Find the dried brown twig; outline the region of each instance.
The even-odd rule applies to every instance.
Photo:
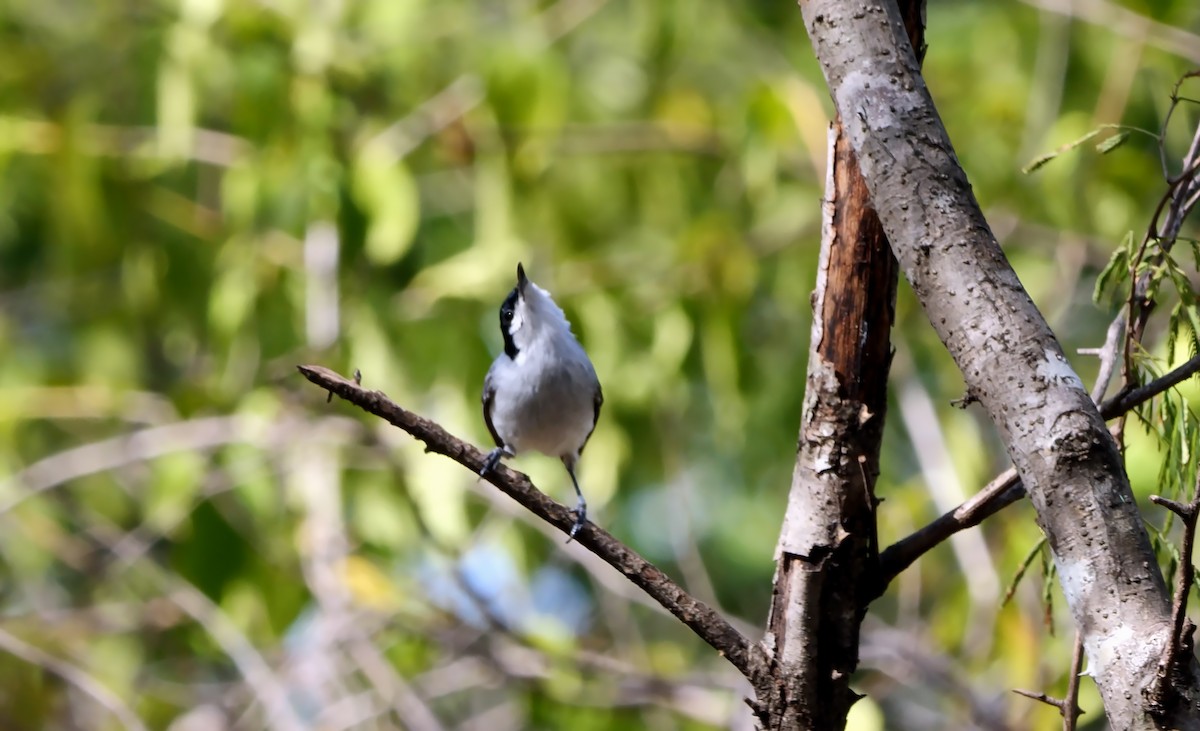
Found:
[[[1155,678],[1149,692],[1156,706],[1164,710],[1173,700],[1174,690],[1173,676],[1183,671],[1193,652],[1193,635],[1197,626],[1186,616],[1186,609],[1193,582],[1193,555],[1198,521],[1200,517],[1200,477],[1198,477],[1191,502],[1186,504],[1156,495],[1150,495],[1150,501],[1169,510],[1180,518],[1183,526],[1183,536],[1180,551],[1177,580],[1172,603],[1172,634],[1158,666]]]
[[[1049,696],[1044,693],[1036,693],[1032,691],[1021,689],[1013,689],[1013,693],[1035,700],[1058,709],[1060,713],[1066,717],[1067,713],[1067,701]],[[1081,713],[1082,711],[1076,707],[1074,712]]]
[[[1077,727],[1078,717],[1085,712],[1078,706],[1079,681],[1084,654],[1083,649],[1082,633],[1077,631],[1076,634],[1066,696],[1061,699],[1055,698],[1043,693],[1038,693],[1022,689],[1012,689],[1013,693],[1041,702],[1056,708],[1059,712],[1063,719],[1063,731],[1074,731]]]
[[[746,677],[752,679],[766,664],[761,651],[713,609],[693,597],[660,570],[603,529],[590,522],[575,537],[576,542],[609,564],[680,620],[724,657]],[[481,470],[486,456],[473,446],[450,434],[436,423],[397,405],[381,392],[368,390],[324,367],[304,365],[297,368],[311,382],[402,429],[426,445],[426,451],[447,456],[477,474]],[[566,534],[574,523],[574,512],[556,502],[537,489],[525,475],[500,465],[484,478],[529,511]]]
[[[1068,687],[1062,711],[1064,722],[1063,727],[1065,731],[1075,731],[1079,716],[1083,714],[1083,710],[1078,706],[1078,699],[1080,683],[1080,678],[1084,656],[1083,637],[1082,632],[1076,631],[1071,666],[1068,677]],[[1069,707],[1070,713],[1066,712]]]

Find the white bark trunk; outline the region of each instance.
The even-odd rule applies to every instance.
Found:
[[[902,268],[937,331],[963,373],[971,395],[978,399],[998,428],[1028,492],[1055,555],[1061,583],[1078,627],[1082,630],[1090,665],[1114,729],[1155,728],[1141,691],[1147,685],[1170,632],[1168,596],[1128,484],[1117,448],[1083,385],[1066,360],[1052,332],[1020,284],[985,221],[927,91],[894,3],[889,0],[800,0],[806,26],[885,231]],[[1200,728],[1195,717],[1178,719],[1180,728]]]

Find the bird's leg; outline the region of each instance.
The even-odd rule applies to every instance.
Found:
[[[503,457],[510,456],[514,456],[514,453],[506,447],[497,447],[488,454],[485,460],[482,468],[479,473],[479,477],[484,477],[493,470]]]
[[[587,503],[580,489],[575,473],[573,461],[564,460],[564,464],[571,478],[578,499],[576,509],[577,517],[569,533],[568,543],[572,540],[587,521]]]

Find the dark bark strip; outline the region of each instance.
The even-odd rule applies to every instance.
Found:
[[[861,590],[874,584],[877,555],[873,491],[886,401],[886,378],[890,362],[890,332],[896,281],[896,266],[844,137],[835,130],[831,161],[833,185],[826,194],[831,200],[814,305],[814,324],[802,426],[787,513],[777,552],[777,569],[766,643],[774,652],[774,687],[766,694],[760,692],[760,718],[768,729],[841,728],[856,697],[848,682],[858,663],[859,627],[867,601]]]
[[[817,286],[813,295],[814,319],[801,431],[786,517],[777,551],[777,571],[765,645],[773,654],[772,682],[759,689],[758,713],[767,729],[841,729],[857,696],[850,686],[850,677],[857,667],[860,625],[877,579],[878,554],[874,486],[879,470],[878,457],[883,428],[898,269],[849,142],[838,119],[831,130],[830,169],[826,187],[825,221]],[[922,2],[910,0],[907,4],[913,44],[923,46]]]
[[[1026,487],[1055,557],[1060,582],[1084,641],[1089,663],[1114,728],[1151,729],[1158,720],[1183,729],[1200,728],[1197,715],[1153,719],[1144,694],[1171,631],[1168,596],[1114,443],[1094,403],[1067,362],[1051,330],[1022,287],[992,235],[929,96],[895,4],[890,0],[802,0],[801,7],[808,33],[893,250],[933,326],[961,369],[969,390],[992,418]],[[1200,697],[1194,682],[1182,691],[1190,698]]]

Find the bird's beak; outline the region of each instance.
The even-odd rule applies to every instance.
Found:
[[[518,290],[523,296],[526,284],[529,282],[521,263],[518,263],[517,268],[517,286]]]

